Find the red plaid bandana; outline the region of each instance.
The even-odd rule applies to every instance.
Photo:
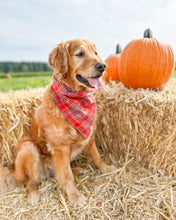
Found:
[[[86,139],[90,136],[91,132],[91,127],[92,127],[95,116],[95,100],[93,96],[92,92],[87,92],[83,91],[73,92],[72,90],[62,83],[57,81],[54,75],[53,77],[53,93],[56,101],[60,109],[65,116],[69,121],[82,135]]]

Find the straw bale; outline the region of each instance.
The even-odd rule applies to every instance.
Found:
[[[96,137],[100,152],[105,162],[117,165],[117,170],[113,172],[105,174],[101,173],[84,154],[80,156],[79,160],[73,162],[71,166],[80,166],[88,171],[82,176],[75,175],[75,183],[79,190],[88,198],[87,203],[83,208],[74,208],[69,204],[66,196],[59,184],[54,178],[44,181],[38,186],[41,196],[39,203],[34,206],[30,206],[27,202],[26,195],[26,189],[22,185],[4,194],[0,194],[0,219],[10,219],[31,220],[35,219],[51,220],[60,219],[64,220],[71,219],[75,220],[80,219],[110,219],[150,219],[154,220],[165,219],[176,219],[176,183],[174,178],[169,178],[162,173],[175,174],[172,170],[175,166],[174,158],[175,134],[174,128],[175,124],[175,90],[176,80],[171,80],[167,86],[156,91],[142,90],[130,90],[126,88],[121,84],[110,83],[106,85],[104,89],[95,93],[97,103],[98,121],[97,132]],[[11,163],[14,159],[14,154],[13,149],[18,140],[26,133],[30,126],[32,116],[36,107],[40,104],[45,89],[41,89],[11,93],[0,96],[0,158],[3,163]],[[150,170],[146,167],[154,167]],[[160,161],[156,160],[160,157]]]
[[[176,172],[176,137],[175,133],[176,129],[176,80],[172,78],[166,86],[155,90],[133,89],[129,89],[125,87],[120,83],[111,82],[105,85],[103,90],[96,91],[95,94],[97,105],[97,116],[98,114],[96,140],[98,145],[106,152],[107,151],[113,153],[116,157],[117,161],[120,159],[124,160],[127,153],[132,157],[139,161],[142,165],[148,167],[165,175],[170,175],[175,176]],[[13,162],[14,156],[14,147],[21,138],[22,136],[26,134],[30,126],[32,117],[35,110],[41,102],[45,88],[39,88],[26,91],[13,92],[0,96],[0,160],[3,164]]]
[[[153,169],[154,171],[158,171],[165,175],[176,176],[176,96],[176,80],[172,78],[166,86],[155,90],[133,89],[129,89],[125,87],[120,83],[111,82],[105,86],[103,90],[98,91],[96,95],[98,118],[99,116],[97,127],[97,142],[105,151],[107,150],[114,154],[118,161],[122,156],[124,159],[127,152],[131,157],[135,157],[135,160],[139,161],[141,165]]]
[[[8,164],[13,162],[14,158],[14,147],[18,142],[21,138],[22,136],[26,134],[30,126],[33,114],[36,108],[41,102],[42,97],[44,92],[44,88],[39,88],[33,90],[33,89],[26,91],[21,90],[23,91],[12,92],[5,94],[0,93],[0,161],[4,164]]]
[[[0,194],[0,219],[33,220],[57,220],[55,219],[68,220],[70,219],[75,220],[88,220],[99,219],[116,220],[145,219],[149,220],[172,219],[176,219],[176,201],[175,197],[176,193],[175,181],[171,180],[165,179],[156,173],[152,173],[147,169],[139,165],[134,159],[130,160],[126,157],[126,162],[121,164],[117,171],[107,174],[103,174],[93,166],[91,162],[83,155],[83,157],[74,163],[82,168],[87,169],[87,173],[82,176],[75,176],[75,182],[77,187],[87,198],[87,202],[85,206],[81,208],[73,208],[69,203],[65,194],[60,186],[54,178],[44,181],[38,186],[41,196],[39,203],[34,206],[28,205],[26,197],[26,189],[22,186],[17,187],[13,190],[4,194]],[[106,154],[104,156],[106,161],[110,163],[110,160]]]

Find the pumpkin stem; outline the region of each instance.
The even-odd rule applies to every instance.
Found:
[[[117,44],[116,49],[116,54],[120,54],[122,51],[120,44]]]
[[[144,38],[153,38],[153,34],[150,28],[149,28],[145,30],[144,33]]]

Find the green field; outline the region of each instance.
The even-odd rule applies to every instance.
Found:
[[[30,72],[14,73],[10,73],[11,77],[10,79],[6,79],[4,73],[0,73],[0,91],[5,92],[7,92],[11,90],[16,90],[32,88],[36,87],[40,87],[48,85],[51,81],[53,72],[51,71],[47,72]]]
[[[6,79],[4,73],[0,73],[0,92],[7,92],[13,90],[27,89],[29,88],[42,87],[47,85],[52,81],[52,77],[53,71],[48,71],[50,72],[30,72],[14,73],[10,73],[11,77],[10,79]],[[172,76],[172,77],[176,78],[176,68]]]
[[[173,73],[172,77],[176,78],[176,66],[175,69]]]

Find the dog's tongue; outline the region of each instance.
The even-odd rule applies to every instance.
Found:
[[[90,78],[86,79],[88,80],[90,85],[95,88],[98,89],[102,89],[103,87],[102,81],[101,77],[97,77],[99,78]]]

